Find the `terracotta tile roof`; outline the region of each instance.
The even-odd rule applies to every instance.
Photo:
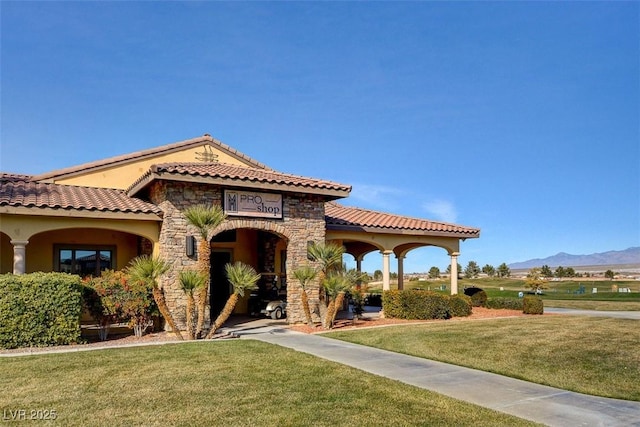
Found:
[[[127,191],[131,195],[136,193],[155,179],[189,180],[206,183],[238,187],[248,187],[328,195],[331,199],[346,197],[351,190],[351,186],[330,181],[282,173],[269,170],[242,167],[220,163],[166,163],[151,166],[150,170],[133,184]]]
[[[160,215],[162,211],[154,205],[135,198],[128,197],[122,190],[72,186],[37,182],[24,175],[2,174],[0,178],[0,206],[32,208],[45,208],[71,210],[148,214]]]
[[[269,167],[240,152],[216,139],[207,134],[203,136],[154,148],[135,152],[66,168],[57,170],[34,176],[33,179],[37,181],[50,180],[66,176],[73,175],[112,166],[119,163],[127,163],[150,157],[182,150],[186,148],[195,147],[207,144],[223,150],[236,157],[249,163],[254,167],[262,169],[270,169]]]
[[[27,181],[32,179],[32,175],[17,174],[13,173],[0,172],[0,181]]]
[[[364,229],[369,231],[392,232],[406,231],[417,232],[426,232],[430,234],[453,235],[463,236],[469,238],[479,237],[480,229],[449,223],[439,222],[396,215],[359,208],[344,206],[334,202],[325,204],[325,218],[328,229],[351,229],[360,231]]]

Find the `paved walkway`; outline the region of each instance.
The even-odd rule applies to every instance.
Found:
[[[628,401],[591,396],[527,382],[499,375],[345,342],[329,338],[320,334],[310,335],[292,331],[272,322],[257,321],[238,325],[227,329],[243,338],[258,340],[282,346],[356,368],[377,375],[389,378],[485,407],[551,426],[640,426],[640,402]]]

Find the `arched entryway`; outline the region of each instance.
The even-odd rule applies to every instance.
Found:
[[[262,275],[258,285],[258,289],[241,297],[234,311],[235,314],[260,315],[260,307],[256,307],[256,303],[263,303],[270,299],[280,299],[286,302],[287,294],[287,251],[288,239],[283,235],[275,231],[262,228],[244,227],[229,228],[214,234],[210,242],[211,253],[210,286],[210,316],[213,321],[222,310],[233,289],[226,276],[225,264],[239,261],[249,265]]]

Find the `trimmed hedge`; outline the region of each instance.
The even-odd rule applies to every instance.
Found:
[[[476,287],[472,287],[464,289],[464,294],[470,297],[473,307],[484,307],[486,303],[488,298],[486,293],[483,289]]]
[[[468,316],[472,314],[472,301],[470,297],[465,295],[458,294],[449,296],[449,302],[450,312],[452,317],[464,317]]]
[[[429,291],[424,291],[410,290],[404,291],[392,290],[383,292],[382,300],[385,317],[418,320],[437,319],[447,319],[451,317],[451,311],[448,296]]]
[[[485,307],[492,309],[504,309],[523,310],[523,303],[522,299],[507,298],[500,297],[496,298],[491,298],[487,300]]]
[[[536,296],[528,295],[523,298],[523,314],[536,314],[541,315],[544,311],[543,304],[543,300]]]
[[[6,274],[0,276],[0,348],[37,347],[78,343],[81,334],[80,317],[82,309],[82,297],[80,276],[63,273],[33,273],[21,275]]]

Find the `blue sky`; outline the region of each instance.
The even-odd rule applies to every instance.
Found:
[[[277,170],[351,184],[354,190],[344,204],[482,228],[481,237],[462,243],[460,263],[499,264],[546,257],[561,251],[577,254],[619,250],[640,244],[640,2],[15,2],[0,2],[1,26],[1,133],[0,170],[19,173],[39,173],[191,138],[207,133]],[[425,248],[408,253],[404,272],[425,271],[434,265],[444,269],[450,261],[443,249]],[[365,270],[381,269],[379,254],[366,257]]]

